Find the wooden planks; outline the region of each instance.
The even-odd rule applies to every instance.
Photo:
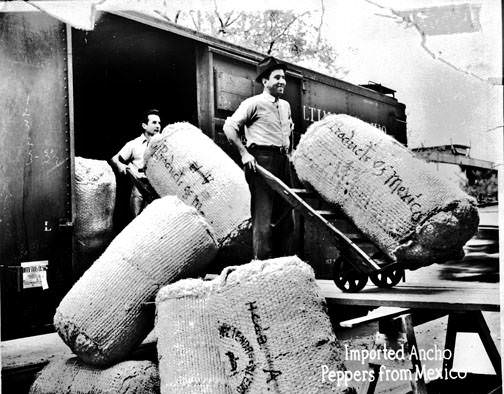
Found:
[[[372,322],[379,321],[385,318],[391,318],[399,316],[403,314],[411,312],[411,309],[407,308],[391,307],[380,307],[372,311],[367,314],[368,315],[340,322],[339,325],[345,328],[352,328],[358,326],[362,324],[367,324]]]
[[[2,364],[2,373],[12,369],[37,365],[43,365],[55,358],[64,357],[73,357],[71,351],[56,333],[48,334],[27,337],[1,342]]]
[[[376,306],[381,306],[405,308],[430,309],[460,311],[478,310],[483,311],[500,311],[498,284],[490,284],[484,283],[470,284],[464,283],[447,285],[443,284],[425,285],[417,283],[403,284],[391,289],[382,289],[372,286],[368,286],[358,293],[342,293],[331,280],[317,280],[322,292],[328,303],[343,305]]]
[[[433,284],[422,284],[417,282],[409,283],[403,283],[391,289],[381,289],[372,285],[368,285],[360,293],[345,293],[336,287],[333,281],[318,279],[316,283],[320,286],[322,295],[326,298],[327,302],[336,305],[350,305],[378,307],[392,307],[399,311],[404,308],[462,311],[478,310],[495,312],[500,310],[499,295],[499,283],[474,283],[447,281],[438,281]],[[210,280],[217,276],[209,274],[204,279]],[[382,309],[384,313],[395,312],[390,309]]]
[[[245,100],[245,99],[254,95],[254,81],[250,79],[214,69],[214,76],[216,96],[216,108],[220,110],[224,110],[232,112],[236,110],[241,102]]]
[[[38,335],[37,336],[27,337],[1,342],[2,366],[2,374],[4,378],[6,374],[15,373],[31,367],[39,369],[49,362],[54,359],[75,357],[71,350],[62,340],[57,333]],[[135,352],[145,351],[145,349],[154,346],[157,340],[153,331],[151,332]]]

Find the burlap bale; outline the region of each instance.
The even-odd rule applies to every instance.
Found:
[[[463,253],[461,248],[477,229],[478,215],[475,201],[454,185],[441,178],[422,160],[416,158],[408,149],[380,130],[356,118],[346,115],[331,115],[311,125],[302,137],[293,157],[293,163],[300,179],[310,184],[327,200],[340,206],[356,226],[391,258],[406,264],[411,268],[443,261]]]
[[[213,281],[183,280],[161,289],[156,298],[157,313],[156,327],[162,393],[230,393],[234,392],[261,393],[269,392],[290,393],[306,393],[339,391],[344,388],[321,378],[321,371],[323,364],[333,371],[344,368],[339,354],[343,352],[338,346],[326,311],[325,302],[315,281],[313,269],[294,256],[262,261],[257,261],[238,267],[227,268]]]
[[[74,180],[75,198],[75,207],[76,211],[74,227],[74,236],[77,265],[84,270],[101,254],[113,237],[113,218],[116,195],[116,179],[113,171],[106,161],[87,159],[80,157],[75,157],[75,176]]]
[[[114,394],[159,393],[159,375],[157,366],[152,361],[125,361],[105,369],[101,369],[84,364],[78,358],[74,357],[69,359],[62,359],[51,361],[38,375],[30,390],[30,394]]]
[[[211,394],[226,393],[230,392],[223,366],[220,359],[214,322],[210,317],[209,308],[209,298],[211,290],[211,282],[198,279],[185,279],[161,289],[156,299],[156,318],[155,331],[157,339],[157,347],[162,393],[204,393]]]
[[[146,173],[148,179],[160,196],[174,194],[187,204],[195,207],[211,224],[220,245],[230,242],[240,233],[242,229],[247,227],[250,216],[250,191],[243,172],[233,161],[230,157],[199,129],[188,123],[175,123],[164,128],[161,134],[154,137],[151,141],[145,155]]]
[[[84,274],[63,299],[56,311],[54,322],[57,331],[67,345],[85,362],[96,365],[108,365],[123,358],[137,345],[141,342],[153,327],[153,320],[142,306],[144,302],[152,300],[160,287],[174,281],[200,272],[215,255],[217,248],[213,233],[205,219],[200,216],[194,208],[188,206],[172,195],[153,202],[116,237],[102,255]]]

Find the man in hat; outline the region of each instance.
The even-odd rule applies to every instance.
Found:
[[[256,81],[263,85],[263,93],[244,100],[234,114],[226,119],[223,129],[227,137],[239,151],[251,192],[252,199],[251,203],[253,232],[253,251],[255,259],[265,259],[289,253],[289,246],[283,245],[284,250],[278,250],[279,245],[284,243],[292,229],[292,220],[291,215],[284,215],[286,206],[282,199],[274,191],[270,189],[261,176],[256,171],[256,164],[260,165],[290,185],[290,165],[288,155],[291,145],[291,136],[293,128],[290,105],[287,101],[280,99],[284,92],[286,85],[285,73],[287,66],[272,57],[268,57],[259,63]],[[272,225],[281,224],[278,232],[281,238],[277,240],[273,239]],[[242,129],[247,143],[243,144],[240,136]]]
[[[151,137],[160,132],[161,128],[160,112],[156,109],[144,111],[141,123],[143,131],[140,136],[126,143],[117,154],[112,157],[111,161],[120,174],[126,174],[127,167],[138,177],[144,176],[143,172],[145,167],[144,160],[144,154]],[[133,185],[131,192],[129,205],[131,214],[134,219],[137,215],[142,211],[146,204],[140,192],[137,187]]]

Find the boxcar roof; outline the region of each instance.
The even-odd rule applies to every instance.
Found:
[[[232,54],[240,56],[255,63],[266,56],[265,54],[254,50],[243,47],[237,45],[191,29],[160,18],[135,11],[108,11],[109,13],[129,19],[149,26],[167,31],[213,47]],[[400,103],[396,99],[377,92],[368,88],[356,85],[295,64],[285,62],[294,73],[307,78],[341,89],[392,105],[405,105]]]

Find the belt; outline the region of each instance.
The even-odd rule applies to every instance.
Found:
[[[269,145],[258,145],[254,143],[252,143],[249,147],[249,149],[255,150],[259,150],[268,151],[281,154],[287,154],[288,152],[288,148],[284,147]]]

